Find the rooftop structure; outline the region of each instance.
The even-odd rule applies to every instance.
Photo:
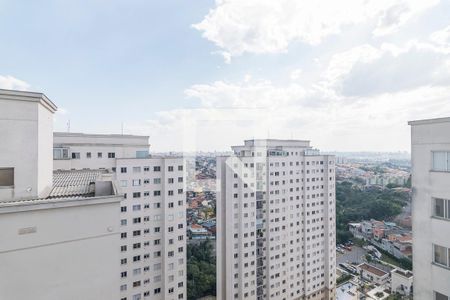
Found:
[[[60,299],[114,299],[118,297],[118,290],[111,289],[111,285],[118,284],[118,278],[114,274],[118,272],[118,266],[112,263],[117,260],[119,207],[122,196],[118,194],[114,183],[104,170],[89,171],[53,172],[52,163],[53,133],[52,134],[53,117],[56,107],[45,95],[38,93],[0,90],[0,135],[2,139],[0,146],[0,229],[0,267],[0,299],[14,299],[18,300],[35,299],[55,300]]]
[[[1,138],[0,149],[0,201],[9,201],[13,199],[29,199],[46,197],[51,189],[52,181],[52,140],[53,114],[57,108],[44,94],[39,93],[5,90],[0,89],[0,134]]]

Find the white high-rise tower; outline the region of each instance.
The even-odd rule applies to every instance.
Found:
[[[235,155],[228,157],[219,157],[217,163],[218,192],[217,197],[217,295],[220,300],[239,299],[335,299],[335,171],[334,156],[322,155],[316,150],[310,147],[309,141],[267,139],[269,140],[247,140],[244,145],[232,147]]]
[[[412,133],[412,178],[413,198],[412,202],[413,238],[413,267],[414,279],[413,290],[415,299],[450,300],[450,294],[450,118],[414,121],[410,122]]]

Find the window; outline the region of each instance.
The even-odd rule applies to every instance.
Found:
[[[135,179],[132,181],[132,185],[135,186],[141,186],[141,180],[139,179]]]
[[[78,152],[72,152],[72,159],[80,159],[80,153]]]
[[[153,181],[154,184],[160,184],[161,182],[161,178],[154,178]]]
[[[102,152],[98,152],[97,155],[98,158],[102,158]]]
[[[154,191],[153,195],[154,193],[154,196],[160,196],[161,195],[161,191]]]
[[[56,160],[69,159],[69,149],[67,148],[53,148],[53,159]]]
[[[14,168],[0,168],[0,186],[4,186],[2,187],[9,186],[14,186]]]
[[[435,171],[442,171],[449,172],[450,170],[450,152],[442,151],[433,151],[432,154],[432,170]]]
[[[141,197],[141,193],[139,192],[133,192],[133,198],[140,198]]]
[[[136,151],[136,158],[145,158],[149,156],[149,152],[147,151]]]
[[[136,173],[140,173],[141,171],[141,167],[133,167],[133,172]]]
[[[450,221],[450,200],[437,198],[433,198],[434,202],[434,211],[433,216],[441,218],[449,219]]]
[[[448,249],[445,247],[437,245],[433,245],[434,247],[434,262],[437,264],[447,267],[449,267],[449,260],[448,262],[449,256],[449,249]]]
[[[172,166],[168,166],[168,170],[169,172],[173,172],[174,171],[174,167]]]
[[[434,292],[434,300],[449,300],[449,297],[438,292]]]
[[[183,171],[183,165],[179,165],[178,167],[178,171]]]
[[[127,187],[127,180],[121,180],[120,182],[120,186],[123,187]]]
[[[92,157],[91,152],[87,152],[86,154],[86,158],[89,159]]]
[[[121,173],[127,173],[127,168],[125,167],[121,167]]]
[[[173,184],[174,183],[174,179],[172,178],[168,178],[168,182],[169,184]]]
[[[113,152],[109,152],[108,154],[108,158],[115,158],[115,153]]]
[[[154,168],[153,166],[153,171],[156,172],[160,172],[161,171],[161,167],[159,166],[155,166]]]

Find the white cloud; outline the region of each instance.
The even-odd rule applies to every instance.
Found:
[[[377,48],[369,45],[360,46],[341,53],[334,54],[324,75],[324,86],[334,90],[338,93],[348,96],[364,96],[405,91],[425,86],[447,86],[450,82],[450,68],[448,68],[450,59],[450,49],[435,46],[431,44],[412,41],[401,47],[391,44],[384,44]]]
[[[450,26],[447,27],[441,30],[432,33],[430,39],[437,44],[441,46],[450,48]]]
[[[303,72],[301,69],[295,69],[297,70],[293,70],[290,75],[290,79],[292,80],[296,80],[300,79],[301,76]]]
[[[395,32],[412,18],[418,15],[439,2],[439,0],[354,0],[339,1],[319,0],[313,1],[301,0],[216,0],[216,5],[200,23],[192,26],[202,32],[204,37],[213,42],[224,51],[220,51],[228,63],[232,56],[238,56],[244,53],[279,53],[287,51],[290,43],[300,41],[314,45],[318,44],[327,36],[341,32],[342,28],[347,25],[373,24],[373,35],[383,35]]]
[[[404,91],[398,91],[352,97],[352,101],[348,101],[348,97],[336,93],[319,85],[307,89],[294,83],[283,86],[276,85],[271,82],[262,80],[254,80],[250,82],[226,83],[221,81],[210,84],[195,85],[186,91],[189,98],[199,99],[202,104],[198,109],[179,109],[160,112],[157,117],[144,124],[127,125],[128,129],[138,133],[150,134],[150,139],[158,141],[156,151],[175,149],[190,151],[195,150],[230,150],[229,146],[240,143],[245,139],[254,138],[287,138],[310,139],[316,147],[329,150],[370,150],[374,151],[409,150],[409,133],[408,120],[446,116],[450,114],[450,106],[448,102],[450,86],[423,86]]]
[[[0,75],[0,88],[5,89],[18,90],[22,90],[24,91],[29,90],[30,86],[27,82],[18,79],[14,77],[9,75],[3,76]]]

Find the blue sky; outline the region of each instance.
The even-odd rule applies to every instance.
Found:
[[[71,121],[71,131],[86,132],[119,133],[123,121],[126,133],[149,135],[154,151],[183,150],[225,150],[247,138],[288,138],[311,139],[314,145],[325,150],[357,150],[392,151],[409,149],[409,129],[405,122],[411,119],[450,116],[450,2],[434,0],[380,0],[376,1],[346,0],[337,6],[335,1],[262,0],[128,1],[0,1],[0,32],[3,42],[0,48],[0,87],[30,90],[43,92],[57,104],[60,110],[55,119],[55,130],[66,130],[67,119]]]

